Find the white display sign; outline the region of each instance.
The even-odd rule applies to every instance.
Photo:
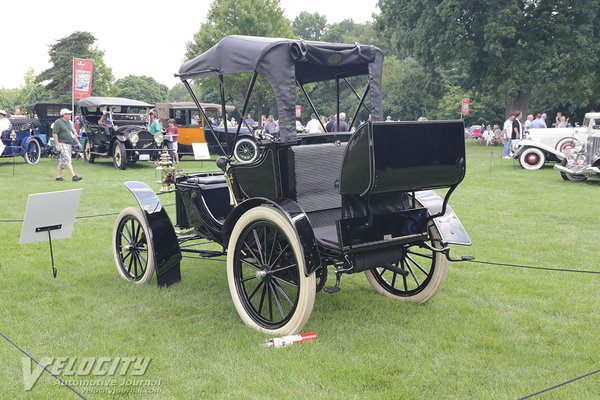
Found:
[[[209,152],[207,143],[192,143],[193,150],[194,154],[194,158],[197,160],[208,160],[211,158]]]
[[[74,189],[63,191],[44,193],[32,194],[28,196],[28,199],[19,243],[21,244],[45,241],[49,240],[48,231],[50,229],[52,240],[70,238],[72,234],[73,227],[82,189]]]

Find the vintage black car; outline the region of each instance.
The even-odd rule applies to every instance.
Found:
[[[257,75],[262,75],[273,89],[278,108],[280,137],[263,144],[259,156],[251,163],[237,163],[230,152],[216,161],[220,172],[181,174],[174,179],[176,206],[176,231],[157,195],[144,182],[125,183],[142,208],[123,209],[115,223],[113,234],[113,251],[118,272],[123,278],[136,283],[149,282],[156,271],[158,286],[169,285],[180,280],[182,253],[208,258],[226,254],[229,287],[236,310],[247,325],[272,334],[288,334],[300,331],[311,315],[316,291],[337,292],[343,274],[364,272],[368,281],[377,292],[395,299],[425,302],[432,298],[444,284],[450,259],[450,244],[470,245],[470,239],[448,203],[449,198],[466,173],[463,121],[382,122],[382,52],[375,46],[239,36],[227,36],[206,52],[182,65],[178,74],[201,110],[190,84],[191,79],[215,76],[223,83],[223,75],[242,72],[251,74],[246,97],[238,112],[238,118],[245,114]],[[354,133],[340,132],[297,136],[295,128],[296,89],[313,82],[331,81],[335,83],[338,115],[340,84],[351,86],[353,78],[363,79],[362,95],[355,91],[357,103],[353,121],[360,109],[367,108],[374,122],[363,123]],[[332,267],[337,280],[333,286],[325,287],[328,267]],[[168,182],[173,170],[165,171],[163,184]],[[443,199],[432,189],[445,189]],[[224,86],[220,92],[225,103],[227,90]],[[209,122],[207,135],[214,129]]]
[[[87,139],[84,146],[84,158],[86,162],[93,163],[96,157],[112,157],[115,168],[124,170],[128,163],[133,163],[139,160],[157,160],[160,153],[166,146],[162,132],[155,135],[150,134],[149,129],[150,118],[149,113],[154,106],[144,102],[124,98],[104,97],[89,97],[79,101],[79,105],[85,128]],[[101,124],[101,119],[106,113],[112,121],[110,125]]]

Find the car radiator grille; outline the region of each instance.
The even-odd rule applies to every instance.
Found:
[[[588,165],[592,165],[599,157],[600,159],[600,137],[589,137],[588,140],[586,152],[587,154],[587,161]]]

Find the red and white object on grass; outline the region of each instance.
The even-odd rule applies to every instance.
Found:
[[[267,339],[266,343],[265,343],[260,346],[271,348],[281,348],[291,346],[295,344],[307,341],[312,341],[316,340],[316,335],[313,331],[309,333],[300,334],[294,335],[290,335],[282,337]]]

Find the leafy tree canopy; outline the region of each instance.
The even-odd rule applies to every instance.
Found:
[[[72,96],[72,80],[73,58],[89,59],[94,61],[94,73],[92,79],[92,95],[107,95],[110,91],[110,84],[114,78],[112,74],[112,70],[105,65],[103,59],[104,52],[91,47],[96,39],[90,32],[76,32],[59,40],[54,44],[50,46],[49,55],[52,66],[39,74],[37,78],[38,83],[48,82],[45,86],[54,100],[58,102],[70,101]]]
[[[131,99],[142,101],[153,104],[167,101],[168,99],[167,95],[168,89],[166,85],[158,83],[154,78],[145,76],[139,76],[129,75],[124,78],[120,79],[115,82],[116,93],[117,97],[121,97]]]
[[[329,27],[326,16],[318,13],[310,13],[303,10],[294,20],[292,24],[293,31],[295,35],[305,40],[320,41],[322,37]]]
[[[532,1],[510,0],[485,0],[477,2],[465,0],[382,0],[378,3],[382,12],[376,19],[376,29],[401,51],[413,56],[432,73],[458,62],[465,64],[469,78],[467,88],[477,88],[482,91],[491,92],[506,98],[506,112],[512,111],[517,108],[526,111],[529,105],[532,89],[537,83],[543,83],[555,102],[566,101],[581,104],[593,102],[595,97],[591,90],[573,91],[572,87],[588,88],[589,80],[597,80],[597,66],[600,60],[600,31],[597,24],[600,14],[600,3],[596,0],[542,0]]]
[[[191,102],[192,100],[191,96],[185,87],[182,82],[177,82],[173,87],[168,90],[168,102]]]
[[[191,59],[209,49],[225,36],[235,34],[268,37],[277,37],[290,38],[294,36],[291,23],[283,14],[279,0],[215,0],[209,9],[206,23],[201,24],[199,31],[193,36],[193,40],[186,45],[186,58]],[[272,91],[265,79],[258,79],[253,90],[251,108],[255,113],[255,118],[262,112],[262,108],[272,103]],[[243,74],[243,76],[225,76],[225,84],[237,101],[235,105],[241,108],[242,104],[241,100],[244,96],[251,74]],[[205,79],[201,81],[203,91],[212,89],[215,93],[219,92],[218,79]],[[206,102],[205,98],[199,98],[200,102]],[[235,115],[236,120],[240,117]]]

